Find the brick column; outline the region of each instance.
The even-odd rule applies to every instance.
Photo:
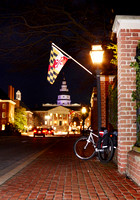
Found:
[[[113,80],[115,76],[113,75],[101,75],[100,78],[101,96],[101,113],[102,123],[102,127],[107,127],[107,104],[108,88],[109,84],[112,84],[113,82]]]
[[[113,80],[115,76],[113,75],[101,75],[100,78],[101,97],[101,114],[102,122],[101,126],[103,127],[107,127],[107,104],[108,88],[109,84],[112,84],[113,82]],[[98,112],[97,107],[98,109],[97,100],[97,89],[95,86],[93,89],[91,100],[91,125],[93,129],[97,131],[98,129]]]
[[[136,141],[136,112],[134,107],[136,103],[132,101],[132,91],[136,89],[136,85],[135,81],[136,77],[136,73],[134,69],[130,67],[130,63],[135,61],[134,56],[135,58],[136,52],[136,47],[138,43],[138,40],[140,40],[140,16],[116,16],[113,27],[113,32],[117,34],[118,56],[118,169],[120,173],[126,173],[127,159],[127,154],[132,148],[132,147]]]
[[[92,93],[91,100],[90,104],[91,102],[91,115],[90,113],[91,121],[91,126],[94,131],[97,132],[98,128],[98,112],[97,107],[98,109],[97,104],[97,89],[98,88],[94,87]]]

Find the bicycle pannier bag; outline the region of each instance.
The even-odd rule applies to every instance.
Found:
[[[112,138],[113,144],[115,149],[116,147],[117,149],[117,135],[118,135],[117,131],[113,131]]]
[[[108,132],[106,128],[102,128],[100,132],[99,130],[99,138],[97,146],[98,149],[105,148],[108,146]]]

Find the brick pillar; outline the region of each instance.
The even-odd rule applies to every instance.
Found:
[[[11,86],[13,85],[8,85],[8,98],[9,96],[10,100],[14,100],[14,87]]]
[[[13,92],[12,85],[8,85],[8,96],[12,101],[13,96]]]
[[[136,141],[136,112],[134,107],[136,103],[132,101],[132,91],[136,89],[136,85],[135,81],[136,77],[136,73],[134,69],[130,67],[130,63],[135,61],[134,58],[136,54],[136,47],[138,43],[138,40],[140,40],[140,16],[116,16],[113,26],[113,32],[117,34],[118,56],[118,169],[120,173],[124,173],[126,172],[127,160],[127,154],[132,148],[132,147]]]
[[[101,126],[103,127],[107,127],[107,104],[108,88],[109,84],[112,84],[113,82],[113,80],[115,76],[113,75],[101,75],[100,78],[101,97],[101,114],[102,122]],[[93,129],[93,130],[97,131],[98,129],[98,113],[97,96],[97,89],[95,86],[93,89],[91,100],[91,125]]]
[[[91,100],[91,125],[92,129],[96,132],[98,129],[98,112],[97,107],[98,109],[97,104],[97,89],[95,86],[93,89]]]
[[[113,83],[114,75],[101,75],[100,78],[101,96],[101,113],[102,123],[102,127],[107,127],[107,104],[108,88],[109,84],[112,84]]]

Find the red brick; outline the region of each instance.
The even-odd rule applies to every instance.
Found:
[[[121,42],[121,44],[133,44],[133,42],[131,41],[127,41],[123,39]]]
[[[140,32],[140,29],[130,29],[130,32],[136,32],[136,33]]]
[[[130,52],[133,51],[129,48],[122,48],[121,52]]]
[[[131,33],[125,32],[120,34],[122,36],[131,36]]]
[[[136,41],[140,40],[140,37],[131,37],[131,40],[138,40]]]

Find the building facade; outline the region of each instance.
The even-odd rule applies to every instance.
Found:
[[[11,85],[10,87],[9,85],[9,91],[8,89],[9,98],[8,96],[4,91],[0,89],[0,130],[5,130],[5,128],[6,124],[11,123],[13,124],[14,122],[14,115],[15,105],[16,103],[14,102],[13,95],[14,90]]]
[[[14,124],[15,110],[18,107],[24,107],[26,109],[27,117],[27,130],[32,129],[33,125],[33,114],[30,110],[21,100],[21,92],[18,90],[16,93],[16,99],[14,99],[14,91],[15,93],[14,86],[13,88],[10,84],[8,87],[8,96],[1,88],[0,91],[0,131],[5,130],[6,124]]]
[[[34,125],[37,126],[48,127],[52,127],[54,128],[56,132],[68,132],[73,126],[77,127],[77,126],[81,127],[77,119],[77,121],[72,120],[75,118],[80,120],[81,112],[81,104],[75,103],[76,104],[71,104],[71,99],[65,78],[63,78],[60,90],[59,89],[59,94],[57,98],[57,104],[49,104],[51,103],[42,104],[42,106],[34,111]]]
[[[35,119],[34,120],[35,126],[40,126],[48,128],[52,127],[54,128],[56,132],[68,132],[70,128],[70,127],[74,126],[73,117],[74,116],[76,116],[80,118],[81,112],[81,105],[79,104],[75,104],[67,106],[60,106],[56,104],[43,104],[42,107],[37,110],[34,111],[34,115]],[[76,128],[78,124],[75,124]]]

